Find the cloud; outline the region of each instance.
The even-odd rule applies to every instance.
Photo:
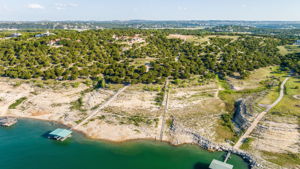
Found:
[[[44,9],[44,6],[43,6],[39,4],[29,4],[28,3],[27,8],[34,9]]]
[[[9,11],[9,10],[8,6],[4,4],[0,4],[0,10],[3,11]]]
[[[189,10],[187,8],[182,6],[178,6],[177,9],[177,10],[182,11],[184,11]]]
[[[67,8],[77,7],[80,5],[73,3],[56,3],[55,6],[56,9],[59,10],[63,10]]]
[[[246,4],[242,4],[242,7],[245,8],[248,6]]]

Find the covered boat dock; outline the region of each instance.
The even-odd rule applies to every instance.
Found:
[[[7,117],[3,117],[5,118],[0,118],[0,126],[7,127],[11,126],[17,123],[17,119],[15,118]]]
[[[69,137],[71,137],[72,131],[70,130],[59,128],[49,133],[48,136],[49,138],[61,141],[63,141]]]
[[[233,169],[233,165],[228,164],[225,162],[219,161],[214,159],[211,163],[209,167],[209,169]]]

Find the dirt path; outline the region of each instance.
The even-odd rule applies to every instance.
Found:
[[[165,84],[165,93],[163,101],[164,105],[164,111],[162,115],[162,121],[160,135],[160,139],[162,142],[163,137],[163,133],[165,124],[165,117],[168,110],[169,102],[169,91],[168,87],[169,83],[169,80],[167,80]]]
[[[104,108],[110,104],[114,99],[116,99],[117,96],[129,87],[130,86],[125,86],[116,93],[106,102],[97,109],[93,111],[90,115],[78,124],[71,129],[75,129],[79,127],[87,122],[96,115]]]
[[[246,139],[256,127],[259,122],[266,114],[268,112],[281,101],[284,95],[284,87],[289,78],[286,78],[282,83],[280,87],[280,95],[274,103],[268,106],[266,110],[260,113],[252,123],[250,127],[248,128],[244,134],[244,135],[241,136],[237,142],[233,147],[234,149],[238,149],[243,143],[244,139]]]
[[[221,89],[221,87],[222,86],[218,85],[218,89],[216,89],[216,94],[215,92],[214,98],[218,99],[219,97],[219,93]]]

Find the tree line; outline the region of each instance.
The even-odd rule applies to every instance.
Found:
[[[221,38],[211,38],[209,43],[197,44],[193,42],[188,42],[178,39],[168,39],[169,31],[157,30],[117,29],[109,30],[91,30],[82,32],[59,30],[54,31],[55,35],[47,37],[34,38],[34,32],[24,32],[22,37],[5,40],[0,41],[0,75],[6,77],[26,79],[37,78],[63,80],[75,80],[79,78],[85,79],[88,78],[95,80],[104,79],[109,83],[163,83],[166,78],[179,79],[186,79],[198,74],[200,78],[213,78],[217,74],[221,76],[232,75],[237,72],[243,78],[247,77],[250,71],[258,68],[276,64],[281,64],[284,59],[290,60],[287,58],[283,58],[279,55],[277,47],[282,42],[278,39],[269,37],[254,36],[242,35],[236,40]],[[129,43],[135,37],[145,39],[145,43]],[[52,40],[56,40],[54,47],[48,43]],[[136,63],[136,60],[141,60],[143,63]]]

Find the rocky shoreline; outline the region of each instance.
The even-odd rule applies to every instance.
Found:
[[[222,151],[229,152],[233,154],[235,154],[241,157],[247,162],[248,162],[251,169],[259,169],[264,168],[258,161],[254,156],[246,152],[240,150],[234,149],[232,148],[234,147],[230,147],[223,145],[218,144],[211,141],[207,139],[193,131],[189,129],[186,129],[178,124],[177,124],[175,120],[173,120],[173,124],[171,125],[170,129],[172,133],[179,133],[193,136],[193,140],[195,144],[206,150],[211,151]]]

